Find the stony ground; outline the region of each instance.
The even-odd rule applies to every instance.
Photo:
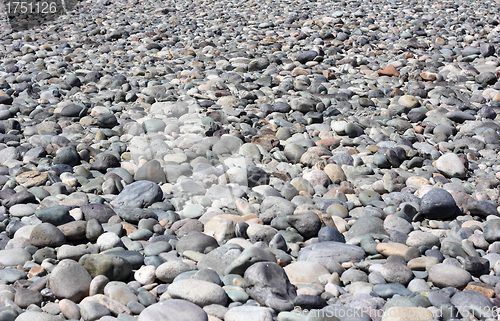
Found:
[[[72,320],[171,321],[257,321],[498,320],[500,286],[499,151],[500,125],[497,113],[500,106],[500,30],[499,3],[491,1],[195,1],[81,1],[72,13],[25,31],[1,29],[0,48],[0,321],[41,321]]]

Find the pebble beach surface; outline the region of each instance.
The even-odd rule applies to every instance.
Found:
[[[0,321],[113,321],[321,321],[497,320],[500,303],[500,156],[500,80],[500,4],[493,1],[251,1],[177,1],[95,0],[80,2],[70,14],[25,31],[1,31],[0,50]]]

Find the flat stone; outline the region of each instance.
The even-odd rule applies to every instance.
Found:
[[[137,181],[125,187],[116,198],[112,201],[112,205],[117,207],[134,208],[140,208],[147,207],[156,202],[160,202],[163,198],[163,193],[160,188],[156,183],[147,181]]]
[[[181,261],[169,261],[160,265],[156,270],[156,277],[160,280],[164,282],[169,283],[173,282],[176,277],[180,274],[189,271],[196,270],[193,266]]]
[[[366,255],[363,249],[357,246],[338,242],[333,242],[322,242],[309,245],[301,249],[300,253],[297,259],[299,261],[307,261],[319,263],[323,265],[327,264],[329,260],[334,260],[340,263],[351,261],[361,261]]]
[[[32,260],[32,256],[26,249],[22,248],[15,248],[11,249],[5,249],[0,251],[0,263],[4,266],[12,266],[23,265],[28,261]]]
[[[454,287],[458,289],[462,289],[471,281],[471,277],[470,273],[466,271],[459,267],[449,264],[445,264],[441,263],[435,265],[430,268],[429,273],[429,281],[435,285],[441,288],[448,287]]]
[[[226,305],[228,300],[226,293],[222,287],[213,283],[205,281],[193,279],[186,279],[173,282],[168,288],[168,294],[175,299],[183,299],[194,303],[201,307],[213,304]]]
[[[291,283],[311,283],[320,282],[319,277],[323,275],[330,275],[330,273],[325,267],[318,263],[305,261],[297,261],[286,266],[284,269]]]
[[[101,254],[92,254],[90,255],[84,255],[79,261],[85,268],[93,278],[99,275],[105,275],[109,280],[116,281],[120,281],[128,279],[132,272],[132,265],[126,260],[122,258],[115,255]]]
[[[393,255],[397,255],[404,258],[406,253],[407,252],[409,248],[407,245],[399,243],[380,243],[376,245],[376,250],[383,255],[387,257]]]
[[[138,318],[138,321],[148,321],[152,320],[159,321],[208,321],[207,313],[201,308],[195,304],[185,300],[175,299],[161,301],[148,307],[141,312]]]

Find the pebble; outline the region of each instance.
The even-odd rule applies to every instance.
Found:
[[[84,298],[88,295],[92,278],[85,268],[76,261],[66,259],[59,262],[55,268],[52,271],[49,279],[50,289],[55,296],[60,299],[68,299],[76,303],[80,302]]]
[[[451,264],[440,263],[433,266],[429,269],[429,280],[435,285],[442,288],[447,287],[454,287],[459,289],[463,289],[471,279],[471,275],[468,272],[461,268]]]
[[[51,247],[56,247],[62,245],[66,242],[66,238],[63,233],[56,227],[50,223],[41,223],[33,228],[29,238],[29,241],[31,245],[41,248],[48,246]]]
[[[195,269],[190,265],[181,261],[169,261],[164,263],[157,267],[156,272],[156,277],[160,280],[164,282],[171,283],[176,277],[182,273],[189,271],[193,271]]]
[[[224,316],[224,320],[227,321],[255,320],[270,321],[277,316],[272,309],[264,307],[250,306],[240,306],[230,309]]]
[[[29,262],[32,258],[32,254],[25,249],[23,248],[15,248],[11,249],[7,249],[0,251],[0,263],[4,266],[11,266],[24,265],[28,260]]]
[[[258,302],[259,304],[267,306],[278,312],[285,311],[290,311],[293,307],[293,301],[297,295],[294,287],[290,282],[285,271],[278,264],[270,262],[258,262],[249,267],[245,272],[244,278],[245,282],[243,285],[245,290],[249,296]]]
[[[183,299],[194,303],[201,307],[213,304],[216,304],[226,306],[228,299],[227,294],[221,286],[207,281],[192,279],[174,281],[168,288],[168,294],[175,299]]]
[[[132,267],[131,263],[124,259],[120,257],[115,255],[101,254],[88,254],[90,255],[85,255],[80,258],[79,263],[88,271],[90,275],[94,278],[99,275],[106,276],[108,279],[113,281],[118,280],[125,280],[129,277],[132,272]]]
[[[154,320],[163,321],[172,321],[176,320],[181,321],[208,321],[207,313],[200,307],[188,301],[179,299],[172,299],[158,302],[148,307],[141,312],[138,317],[138,321]]]
[[[330,272],[322,265],[318,263],[305,261],[299,261],[287,265],[284,269],[291,283],[311,283],[320,282],[320,277],[323,275],[330,275]]]
[[[420,205],[420,209],[423,215],[428,218],[433,219],[437,219],[448,218],[455,215],[457,207],[455,201],[452,196],[449,192],[443,189],[439,188],[434,188],[426,193],[423,197]]]
[[[452,177],[461,178],[465,178],[466,176],[465,168],[462,161],[456,154],[452,153],[446,153],[438,158],[436,161],[435,166],[437,170],[447,177],[452,178]]]

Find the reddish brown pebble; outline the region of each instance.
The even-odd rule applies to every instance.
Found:
[[[391,64],[389,64],[384,70],[380,69],[376,72],[381,76],[390,76],[399,77],[399,73],[395,67]]]

